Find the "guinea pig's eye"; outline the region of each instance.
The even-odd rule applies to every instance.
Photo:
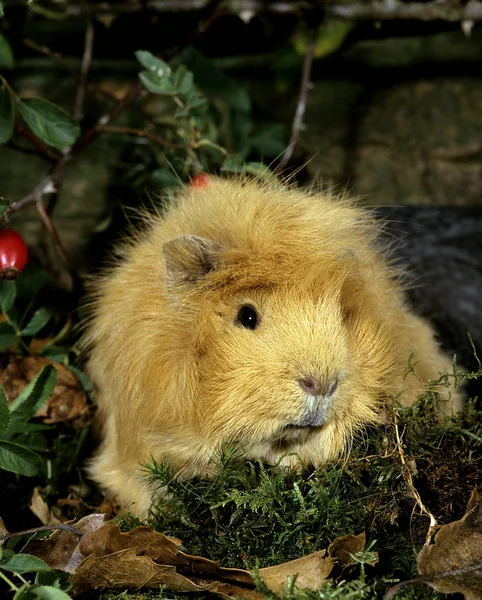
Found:
[[[257,327],[259,319],[258,315],[256,311],[252,306],[248,305],[242,305],[239,310],[236,319],[236,324],[248,329],[254,330]]]

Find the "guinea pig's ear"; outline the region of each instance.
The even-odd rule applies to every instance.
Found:
[[[163,245],[163,250],[166,266],[167,286],[170,288],[175,285],[184,284],[192,284],[199,280],[215,268],[218,261],[219,253],[222,249],[220,245],[213,241],[208,239],[191,235],[178,237],[168,242]]]

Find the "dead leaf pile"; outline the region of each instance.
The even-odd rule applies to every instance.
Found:
[[[57,371],[57,383],[51,396],[35,416],[42,418],[44,423],[49,424],[64,422],[68,422],[75,427],[83,427],[91,419],[91,407],[87,402],[87,398],[79,381],[72,372],[60,363],[51,361],[42,356],[34,355],[27,357],[13,357],[6,368],[0,374],[0,383],[4,387],[8,401],[12,402],[35,377],[46,364],[53,364]]]
[[[104,516],[93,514],[80,520],[75,526],[83,535],[81,542],[69,531],[55,531],[49,538],[32,542],[27,550],[42,559],[53,568],[71,573],[72,594],[79,595],[95,590],[100,591],[111,589],[158,589],[162,586],[176,592],[211,592],[225,599],[235,596],[249,600],[261,600],[262,594],[256,591],[254,582],[249,572],[241,569],[223,568],[215,561],[202,557],[188,554],[180,549],[181,541],[153,531],[148,527],[138,527],[122,534],[118,525],[104,523]],[[354,562],[351,558],[352,554],[363,550],[365,543],[365,534],[337,539],[329,548],[283,564],[258,570],[259,576],[272,591],[280,594],[289,577],[296,577],[297,587],[316,590],[328,580],[335,565],[345,566]]]
[[[475,488],[469,500],[464,518],[442,526],[435,536],[434,543],[423,548],[417,556],[417,563],[419,574],[427,578],[427,582],[434,590],[444,593],[462,593],[466,600],[482,600],[482,497]]]

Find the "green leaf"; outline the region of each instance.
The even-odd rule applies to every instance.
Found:
[[[6,322],[2,322],[0,325],[0,351],[4,351],[11,347],[16,345],[19,341],[19,338],[16,334],[15,330],[10,323]]]
[[[345,21],[337,20],[335,21],[327,21],[320,25],[317,32],[313,54],[315,58],[321,58],[330,55],[339,49],[356,23],[352,21]],[[305,55],[309,40],[307,27],[303,24],[296,29],[293,38],[293,43],[296,50],[300,55]]]
[[[225,161],[222,166],[221,170],[225,172],[243,173],[247,173],[263,179],[268,179],[272,177],[273,173],[267,166],[262,163],[256,162],[245,162],[240,160],[239,156],[235,155],[230,155]]]
[[[6,143],[10,138],[12,136],[14,124],[14,118],[13,101],[7,89],[3,85],[0,89],[0,144]]]
[[[10,420],[10,414],[8,401],[3,387],[4,386],[0,385],[0,437],[6,432],[9,426]]]
[[[4,15],[3,2],[0,2],[0,17],[3,17]]]
[[[139,77],[146,88],[152,93],[160,95],[175,95],[175,89],[172,83],[168,77],[164,77],[162,78],[150,71],[144,71],[139,73]]]
[[[43,586],[35,589],[33,592],[38,599],[45,600],[71,600],[71,597],[65,592],[59,589],[52,586]]]
[[[0,33],[0,68],[7,68],[11,69],[14,65],[14,59],[12,50],[10,45],[7,39]]]
[[[41,290],[48,284],[51,282],[51,278],[46,271],[38,267],[27,264],[25,268],[22,272],[22,276],[16,280],[17,292],[17,296],[28,301],[33,301]]]
[[[0,562],[0,567],[6,570],[17,574],[21,574],[43,570],[50,570],[47,564],[41,559],[35,556],[27,554],[15,554]]]
[[[24,584],[19,588],[18,588],[13,597],[12,600],[32,600],[32,597],[30,593],[31,586],[30,582],[27,582]]]
[[[71,597],[65,592],[55,587],[51,586],[41,586],[32,590],[33,596],[42,600],[71,600]]]
[[[3,313],[8,313],[13,306],[16,296],[16,286],[15,281],[0,280],[0,307]]]
[[[80,134],[80,126],[71,116],[58,106],[46,100],[39,98],[29,98],[19,102],[20,113],[34,134],[46,143],[56,148],[61,149],[66,148],[74,143]]]
[[[251,105],[251,101],[250,96],[246,89],[240,85],[235,78],[229,76],[222,70],[218,67],[214,61],[203,56],[199,51],[192,47],[188,47],[182,51],[180,58],[194,74],[194,78],[197,86],[205,94],[211,98],[217,98],[233,108],[242,112],[249,112]]]
[[[28,323],[25,327],[21,332],[21,335],[30,336],[34,336],[49,322],[53,315],[53,311],[49,308],[45,307],[42,307],[36,311]]]
[[[11,404],[10,409],[12,420],[12,425],[28,421],[43,405],[52,393],[55,387],[57,380],[57,371],[53,365],[45,365],[36,377],[31,381]]]
[[[137,59],[142,65],[145,68],[154,73],[159,77],[163,77],[171,73],[171,69],[168,64],[154,56],[151,52],[139,50],[134,53]]]
[[[35,476],[38,472],[41,463],[41,459],[39,455],[27,448],[16,443],[4,440],[0,440],[0,468],[14,473],[26,476]]]

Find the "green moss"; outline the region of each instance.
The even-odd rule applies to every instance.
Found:
[[[366,580],[361,575],[359,565],[334,575],[335,580],[316,592],[301,591],[288,586],[283,600],[350,599],[376,598],[395,581],[416,576],[416,555],[426,538],[429,522],[417,505],[409,483],[410,477],[425,506],[442,524],[462,518],[472,488],[482,479],[482,410],[475,400],[469,401],[462,412],[454,417],[440,417],[437,388],[460,383],[463,374],[454,366],[453,373],[443,373],[438,381],[431,384],[413,406],[401,409],[396,399],[388,409],[386,426],[368,429],[353,448],[348,459],[330,464],[318,470],[296,470],[244,461],[238,452],[231,450],[222,457],[215,479],[178,481],[167,464],[151,464],[148,475],[151,481],[166,488],[168,494],[152,510],[150,521],[155,529],[181,539],[188,552],[220,561],[222,565],[251,569],[281,563],[327,547],[335,538],[364,531],[380,557],[376,567],[366,567]],[[396,599],[434,598],[434,594],[426,585],[400,591]],[[265,596],[274,597],[257,582]],[[397,437],[401,439],[403,463]],[[409,370],[417,369],[410,359]]]

